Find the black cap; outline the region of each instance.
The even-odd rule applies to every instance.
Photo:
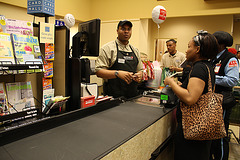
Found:
[[[226,46],[227,47],[229,47],[233,45],[233,38],[228,32],[222,31],[217,31],[212,34],[216,37],[216,38],[218,42],[220,45],[222,44]]]
[[[126,24],[130,26],[131,28],[133,26],[131,22],[127,20],[123,20],[119,22],[117,28],[121,27],[119,26],[124,26]]]

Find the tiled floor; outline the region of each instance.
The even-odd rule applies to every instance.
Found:
[[[240,160],[240,145],[237,141],[233,135],[232,133],[230,137],[231,139],[230,138],[229,151],[229,159],[227,160]],[[167,146],[169,147],[163,151],[157,158],[156,160],[163,160],[161,159],[167,160],[171,160],[175,159],[173,157],[173,147],[171,142],[171,146]],[[230,125],[229,128],[231,129],[238,139],[239,139],[240,135],[240,126],[236,126]]]
[[[240,144],[234,143],[231,142],[230,145],[229,150],[230,148],[229,156],[229,160],[240,160]]]
[[[238,143],[234,136],[233,135],[229,136],[231,137],[229,148],[229,160],[240,160],[240,144],[238,144]],[[240,127],[238,126],[234,126],[230,125],[230,129],[231,129],[238,139],[239,139],[240,133]]]

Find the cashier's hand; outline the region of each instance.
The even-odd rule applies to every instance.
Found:
[[[165,86],[167,85],[171,85],[170,84],[175,82],[173,77],[166,77],[164,81]]]
[[[125,81],[128,85],[129,84],[132,82],[133,78],[133,73],[132,72],[122,71],[118,71],[118,77]]]
[[[142,71],[140,71],[136,73],[133,75],[133,80],[139,83],[141,82],[142,78]]]

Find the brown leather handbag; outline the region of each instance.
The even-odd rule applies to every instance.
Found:
[[[190,106],[185,104],[184,102],[180,101],[180,108],[182,112],[182,124],[183,128],[184,138],[190,140],[211,140],[218,139],[222,138],[226,136],[226,133],[223,118],[223,112],[222,105],[223,97],[221,94],[215,93],[212,89],[212,87],[210,71],[207,65],[205,64],[207,67],[209,75],[208,86],[208,92],[205,94],[201,95],[197,102],[193,105]],[[191,72],[190,74],[189,72],[189,78],[190,76]]]

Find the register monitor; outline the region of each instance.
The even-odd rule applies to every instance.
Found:
[[[72,57],[78,57],[78,58],[82,56],[98,56],[99,54],[99,50],[100,32],[100,26],[101,20],[99,19],[94,19],[92,20],[80,23],[79,24],[78,29],[78,33],[76,33],[73,37],[73,44]]]
[[[69,75],[68,91],[70,98],[67,105],[67,110],[70,111],[76,109],[81,108],[81,82],[84,82],[89,83],[90,81],[90,64],[89,60],[85,59],[81,59],[85,56],[95,56],[95,57],[99,55],[99,51],[100,31],[100,19],[92,19],[94,20],[87,21],[79,24],[78,29],[78,33],[77,33],[73,36],[72,43],[72,56],[70,59],[69,66],[68,71],[69,69]]]

